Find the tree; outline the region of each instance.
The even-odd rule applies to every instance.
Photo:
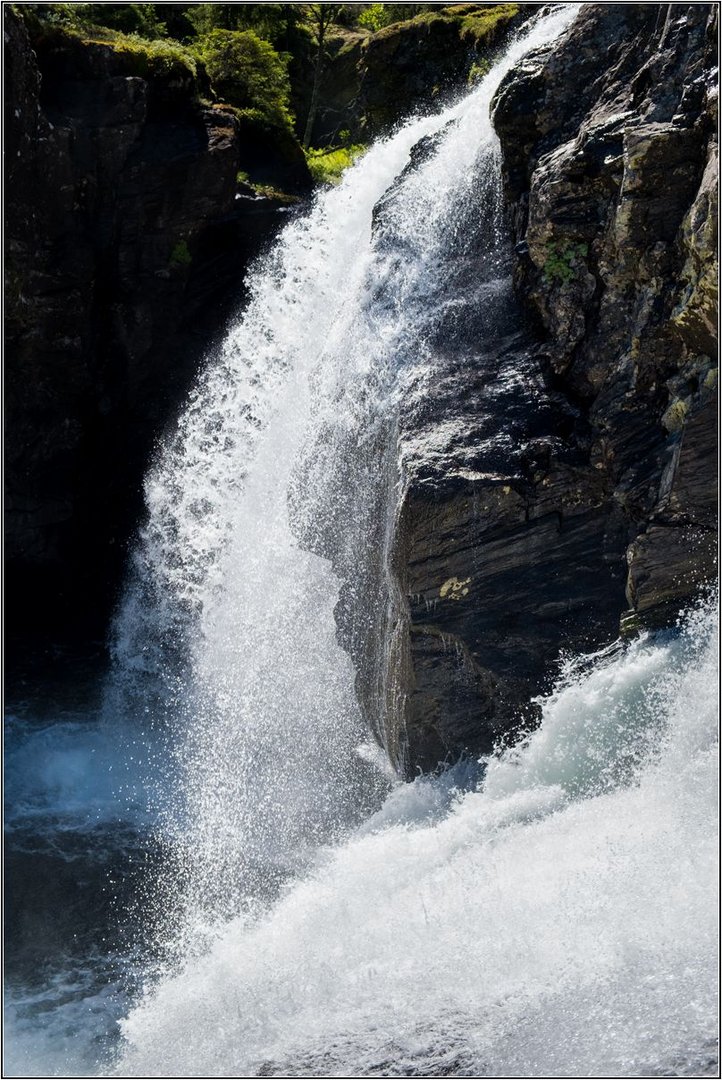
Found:
[[[304,150],[309,148],[317,110],[325,56],[325,41],[328,30],[338,19],[345,5],[341,4],[329,4],[320,3],[304,5],[304,18],[311,31],[316,47],[316,54],[313,85],[309,110],[303,140]]]
[[[289,108],[290,87],[286,65],[269,42],[262,40],[252,31],[233,31],[216,29],[198,40],[197,49],[203,61],[214,88],[222,100],[275,126],[290,130],[293,121]]]

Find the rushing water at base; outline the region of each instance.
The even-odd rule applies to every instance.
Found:
[[[353,665],[372,636],[389,639],[394,597],[384,558],[399,492],[395,421],[397,400],[432,360],[446,250],[463,251],[464,233],[475,216],[485,222],[484,301],[491,308],[509,289],[506,241],[496,236],[499,160],[488,105],[502,77],[529,49],[554,40],[575,15],[574,4],[532,23],[473,93],[440,115],[412,121],[366,154],[339,185],[289,226],[251,275],[249,307],[198,381],[173,437],[161,448],[145,482],[148,511],[114,634],[114,673],[101,704],[87,701],[45,721],[19,716],[12,742],[11,828],[29,835],[28,858],[42,841],[79,876],[102,882],[79,893],[78,905],[113,879],[115,908],[95,907],[73,948],[61,941],[56,962],[31,977],[21,964],[10,999],[8,1074],[219,1075],[614,1075],[705,1072],[714,1053],[715,631],[714,608],[702,607],[678,630],[568,664],[554,693],[543,704],[544,723],[525,743],[496,757],[403,785],[366,729],[356,700]],[[103,930],[129,905],[111,942]],[[427,136],[425,150],[407,167],[412,149]],[[373,209],[391,189],[374,230]]]
[[[118,1072],[146,1076],[197,1075],[432,1075],[490,1076],[711,1075],[715,1058],[717,749],[716,736],[717,648],[714,608],[693,615],[681,635],[641,640],[612,656],[601,654],[585,675],[569,671],[557,691],[545,701],[542,727],[524,745],[490,761],[480,791],[443,790],[430,778],[395,788],[383,808],[345,844],[325,851],[309,878],[288,888],[276,906],[255,926],[232,920],[211,950],[149,994],[122,1025],[128,1046]]]

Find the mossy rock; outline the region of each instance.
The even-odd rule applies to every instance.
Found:
[[[452,88],[465,85],[473,65],[483,61],[491,62],[495,50],[510,27],[524,15],[519,4],[484,5],[468,4],[431,10],[405,22],[392,24],[369,36],[363,47],[361,63],[363,71],[361,96],[364,116],[362,135],[366,138],[379,133],[421,104],[427,107]]]

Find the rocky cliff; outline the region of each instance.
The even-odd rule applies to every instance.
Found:
[[[260,158],[258,146],[249,145],[232,110],[203,103],[201,81],[180,64],[166,63],[147,71],[133,54],[59,34],[42,34],[30,40],[24,21],[5,5],[6,302],[5,420],[7,613],[9,628],[64,638],[72,631],[103,635],[122,569],[124,549],[141,504],[141,481],[152,446],[207,349],[240,299],[240,283],[250,257],[284,220],[289,208],[237,184],[237,172]],[[307,187],[310,181],[302,156],[300,163],[268,160],[262,164],[281,186]]]
[[[327,60],[322,80],[320,102],[312,137],[314,147],[337,141],[340,132],[345,129],[352,141],[370,142],[413,112],[437,108],[446,97],[457,94],[491,65],[493,58],[510,34],[537,10],[540,4],[476,4],[436,5],[414,18],[394,23],[375,32],[335,28],[329,36]],[[295,110],[299,116],[306,116],[311,92],[308,62],[304,71],[296,60],[292,65]]]
[[[401,593],[393,676],[394,734],[408,771],[454,759],[461,751],[488,751],[500,736],[535,720],[534,696],[548,688],[548,673],[562,653],[594,649],[626,631],[668,625],[715,573],[717,484],[716,469],[717,162],[716,7],[712,5],[587,5],[555,47],[531,54],[497,91],[494,119],[502,143],[504,191],[515,250],[513,269],[516,295],[502,303],[500,325],[489,326],[479,301],[481,262],[468,256],[449,262],[449,287],[462,300],[463,318],[439,331],[437,378],[407,399],[401,420],[400,444],[405,473],[405,493],[395,536],[394,566]],[[483,232],[481,202],[467,228]]]

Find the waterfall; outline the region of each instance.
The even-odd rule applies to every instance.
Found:
[[[288,224],[276,245],[251,274],[249,306],[201,375],[174,433],[160,447],[145,483],[147,518],[135,549],[130,580],[116,623],[114,651],[118,686],[130,693],[155,730],[157,771],[164,776],[160,835],[169,867],[164,886],[156,888],[156,905],[170,921],[180,955],[197,948],[231,915],[264,906],[285,879],[301,872],[320,844],[337,839],[376,808],[390,781],[359,712],[352,657],[362,670],[369,641],[388,638],[394,600],[385,561],[399,487],[395,432],[397,405],[410,371],[418,371],[433,350],[433,326],[446,300],[439,278],[446,250],[468,216],[494,225],[499,219],[498,143],[489,118],[490,100],[502,77],[529,49],[552,40],[574,16],[571,7],[536,21],[473,92],[437,116],[415,119],[370,149],[337,189],[318,196],[311,211]],[[388,663],[380,661],[375,700],[383,702]],[[411,150],[428,141],[420,162],[408,166]],[[388,729],[379,715],[375,726],[382,743]],[[383,197],[382,217],[374,229],[373,214]],[[497,265],[492,237],[488,259]],[[127,708],[127,698],[109,709]]]
[[[525,744],[482,762],[483,781],[454,772],[404,785],[394,778],[399,749],[382,711],[393,701],[395,594],[386,558],[402,481],[396,442],[399,404],[432,358],[440,310],[450,303],[443,281],[444,258],[471,219],[485,230],[487,276],[509,288],[503,245],[497,243],[499,159],[488,107],[501,79],[530,49],[552,42],[573,19],[578,5],[565,5],[535,19],[473,91],[438,115],[414,119],[368,151],[336,189],[319,195],[309,213],[293,219],[251,276],[249,306],[201,375],[174,433],[160,446],[146,482],[147,515],[116,624],[114,709],[128,701],[152,729],[163,798],[156,807],[165,864],[147,888],[148,916],[157,929],[164,964],[124,1023],[118,1075],[590,1075],[700,1066],[713,1038],[713,845],[713,616],[703,606],[676,635],[649,638],[569,667],[543,705],[543,725]],[[365,670],[380,714],[371,719],[392,763],[371,740],[358,700],[357,670]],[[369,638],[383,639],[386,651],[369,676]]]

